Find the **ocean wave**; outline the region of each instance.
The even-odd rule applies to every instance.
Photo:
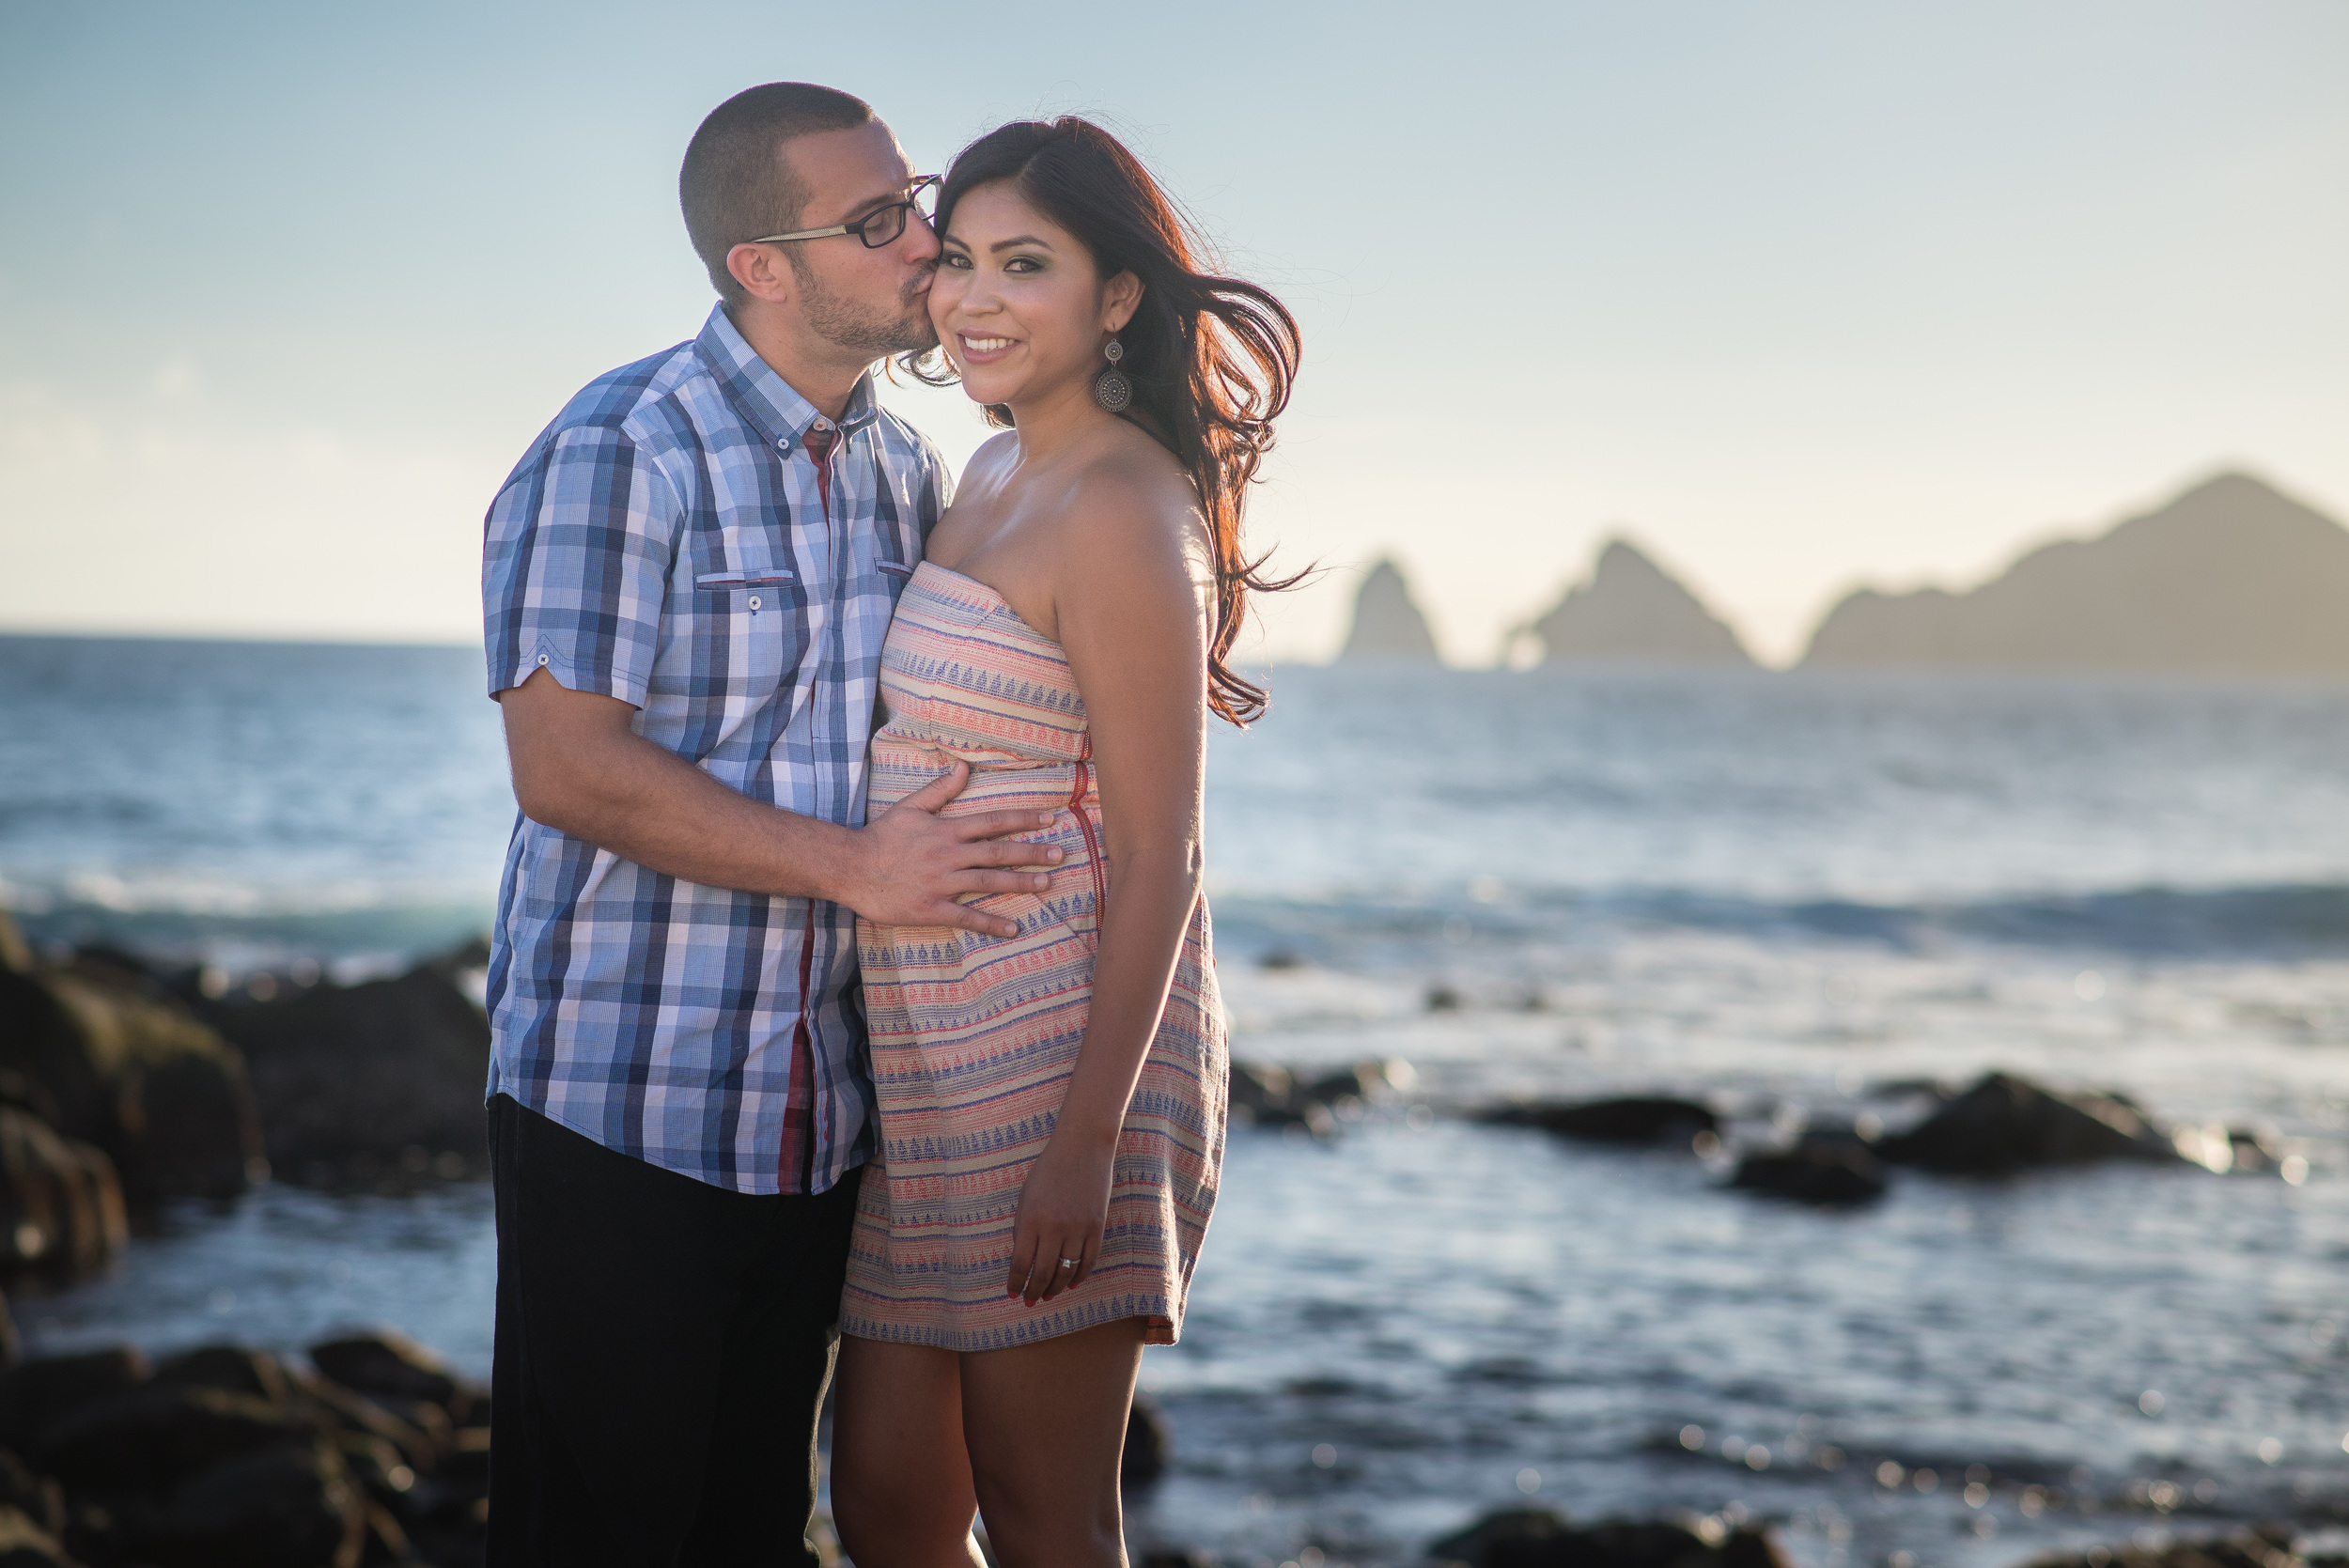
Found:
[[[1687,890],[1639,889],[1599,893],[1536,892],[1517,895],[1502,886],[1408,897],[1298,899],[1229,896],[1216,902],[1218,927],[1245,946],[1272,948],[1302,938],[1467,940],[1565,939],[1584,946],[1616,934],[1672,929],[1742,936],[1762,941],[1848,943],[1915,952],[1955,943],[2105,953],[2151,958],[2349,955],[2349,883],[2284,883],[2201,889],[2154,886],[2087,893],[2028,893],[1967,899],[1881,901],[1831,897],[1770,898]]]

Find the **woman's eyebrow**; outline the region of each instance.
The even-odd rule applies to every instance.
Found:
[[[1027,235],[1022,235],[993,243],[989,248],[991,252],[1001,252],[1019,245],[1031,245],[1050,251],[1053,248],[1050,243],[1037,237]]]

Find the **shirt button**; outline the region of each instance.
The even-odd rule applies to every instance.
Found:
[[[748,601],[750,608],[754,611],[761,607],[761,599],[759,596],[752,595]]]
[[[543,655],[537,656],[537,661],[538,665],[543,666],[549,664],[549,656]]]

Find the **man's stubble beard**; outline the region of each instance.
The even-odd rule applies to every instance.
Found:
[[[899,312],[893,317],[828,290],[812,271],[791,257],[800,288],[802,316],[810,330],[824,340],[869,362],[894,354],[922,352],[937,346],[938,338],[926,308],[926,274],[910,279],[901,292]]]

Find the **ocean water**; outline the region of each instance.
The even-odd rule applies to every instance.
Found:
[[[1175,1436],[1174,1471],[1135,1512],[1135,1538],[1192,1543],[1235,1562],[1399,1562],[1486,1509],[1540,1501],[1579,1517],[1667,1512],[1772,1521],[1806,1568],[1991,1568],[2046,1550],[2279,1519],[2337,1530],[2349,1500],[2349,689],[2320,685],[1337,668],[1276,670],[1273,717],[1211,749],[1210,879],[1236,1055],[1297,1065],[1408,1060],[1415,1080],[1330,1141],[1237,1127],[1183,1343],[1144,1359]],[[355,977],[480,927],[512,817],[495,720],[470,651],[0,639],[0,893],[39,941],[106,936],[239,969],[307,957]],[[177,1210],[108,1277],[15,1305],[36,1350],[132,1338],[158,1349],[223,1337],[292,1346],[343,1322],[388,1320],[486,1370],[490,1281],[486,1193],[463,1185],[404,1200],[268,1189],[228,1208]],[[1807,1119],[1908,1118],[1922,1107],[1883,1087],[1992,1069],[2126,1093],[2167,1120],[2261,1128],[2298,1179],[2132,1166],[1979,1184],[1904,1173],[1875,1207],[1822,1213],[1725,1190],[1726,1157],[1579,1147],[1469,1119],[1496,1098],[1662,1090],[1709,1097],[1733,1117],[1732,1148],[1785,1138]]]

